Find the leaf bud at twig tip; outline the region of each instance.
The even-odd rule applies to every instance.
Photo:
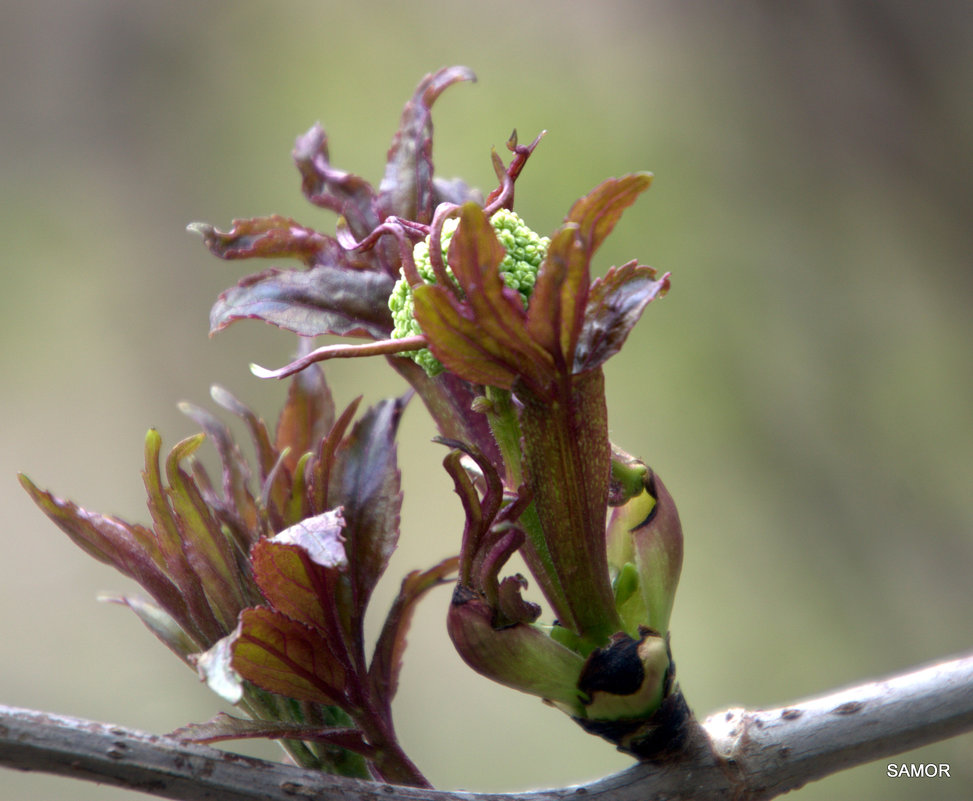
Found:
[[[493,409],[493,404],[490,399],[482,395],[478,395],[473,400],[470,407],[471,411],[483,414],[489,414]]]
[[[642,479],[644,490],[613,510],[608,526],[606,540],[610,568],[612,572],[616,606],[627,631],[631,634],[641,625],[647,625],[661,632],[667,632],[683,558],[683,535],[675,503],[657,474],[647,468]],[[631,585],[637,575],[638,593],[633,591]],[[622,460],[616,458],[612,465],[623,464]],[[626,470],[633,470],[633,463],[628,463]]]

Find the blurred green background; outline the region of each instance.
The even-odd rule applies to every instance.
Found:
[[[250,376],[249,361],[278,366],[291,354],[292,338],[259,323],[242,323],[208,340],[207,311],[216,293],[255,266],[212,259],[184,225],[278,212],[330,232],[335,218],[304,203],[289,155],[294,138],[320,119],[330,134],[334,163],[377,182],[402,105],[423,73],[454,62],[474,68],[480,82],[449,89],[435,108],[437,171],[491,188],[490,154],[516,126],[523,141],[549,130],[518,184],[518,209],[539,232],[553,229],[574,199],[608,176],[649,168],[657,178],[602,251],[602,267],[634,257],[674,274],[671,295],[650,307],[627,347],[608,367],[612,437],[660,471],[679,504],[687,538],[684,574],[673,619],[673,644],[685,693],[699,716],[732,705],[772,706],[973,648],[973,269],[973,16],[964,2],[484,2],[150,2],[41,0],[4,4],[0,29],[0,147],[4,289],[0,295],[2,550],[0,562],[0,701],[163,732],[213,715],[220,703],[125,610],[94,602],[97,593],[132,591],[132,584],[81,553],[33,508],[16,483],[15,470],[96,510],[146,520],[139,475],[144,430],[156,425],[170,445],[195,430],[174,408],[181,399],[207,404],[209,384],[220,383],[274,419],[285,388]],[[406,747],[434,783],[447,789],[506,790],[577,783],[623,768],[629,761],[537,701],[476,678],[454,656],[442,626],[448,591],[426,601],[413,627],[396,717]],[[406,491],[403,544],[375,606],[374,628],[403,572],[455,551],[462,521],[424,410],[416,404],[407,412],[400,446]],[[973,796],[973,740],[969,735],[902,758],[952,764],[951,780],[890,780],[881,761],[801,789],[799,799],[955,799]],[[122,799],[121,790],[0,771],[0,798]],[[334,365],[328,373],[340,401],[399,393],[404,386],[381,361]]]

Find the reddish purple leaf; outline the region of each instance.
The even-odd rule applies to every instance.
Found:
[[[456,571],[459,557],[449,557],[426,571],[412,571],[403,580],[400,591],[387,616],[376,646],[369,670],[369,675],[375,698],[381,699],[385,705],[390,704],[396,693],[402,662],[402,656],[406,646],[406,637],[417,604],[429,590],[446,582],[448,577]]]
[[[359,626],[373,588],[384,571],[398,541],[401,494],[395,435],[406,401],[402,399],[392,399],[381,402],[367,411],[337,448],[329,482],[327,508],[342,507],[346,524],[344,532],[351,581],[353,610],[349,610]]]
[[[286,402],[279,416],[275,433],[275,450],[279,453],[288,452],[284,459],[288,472],[293,475],[298,461],[306,453],[311,452],[333,426],[335,418],[335,408],[333,399],[322,370],[313,365],[294,375],[290,383]]]
[[[328,642],[319,631],[271,609],[259,607],[244,610],[240,616],[240,623],[231,645],[232,666],[242,677],[265,690],[295,699],[339,706],[344,696],[346,673],[340,662],[331,653]]]
[[[302,177],[302,189],[309,201],[317,206],[329,209],[344,217],[356,239],[364,239],[381,221],[375,209],[375,194],[370,184],[361,177],[333,167],[330,163],[327,133],[316,123],[309,131],[296,140],[292,155]]]
[[[574,372],[582,372],[599,366],[620,350],[627,337],[638,321],[646,306],[654,299],[665,295],[669,287],[669,274],[658,277],[658,273],[652,268],[632,261],[618,268],[612,267],[603,278],[595,281],[591,288],[581,334],[575,354]]]
[[[563,373],[575,372],[577,344],[582,334],[589,298],[591,260],[595,252],[614,227],[624,211],[651,184],[651,174],[639,173],[607,180],[573,204],[562,226],[554,233],[545,259],[540,269],[528,312],[528,327],[531,337],[553,356],[559,371]]]
[[[466,67],[449,67],[425,76],[404,108],[399,126],[389,150],[385,173],[379,188],[378,205],[382,218],[393,215],[427,224],[432,220],[437,191],[433,181],[431,107],[440,94],[451,85],[460,81],[475,81],[475,74]]]
[[[239,417],[244,423],[250,435],[255,450],[261,484],[265,481],[268,475],[277,463],[278,455],[274,449],[266,423],[245,404],[224,388],[218,385],[213,385],[210,392],[212,399],[221,407]]]
[[[112,566],[141,585],[165,611],[193,636],[198,648],[205,647],[223,635],[202,595],[201,589],[190,573],[181,551],[171,560],[162,552],[153,532],[141,526],[128,524],[118,519],[90,512],[38,488],[25,475],[19,475],[20,482],[37,506],[76,544],[96,559]],[[170,571],[173,561],[179,561],[179,571],[173,575]]]
[[[620,178],[607,179],[573,204],[565,220],[566,224],[577,223],[589,258],[595,252],[617,223],[625,209],[632,205],[640,194],[650,187],[652,179],[651,173],[643,172],[625,175]]]
[[[344,258],[344,252],[334,239],[298,224],[294,220],[277,215],[267,217],[233,220],[231,230],[223,233],[211,225],[203,223],[192,223],[188,229],[201,234],[206,245],[213,254],[224,259],[287,257],[299,258],[308,265],[337,258]]]
[[[366,336],[378,339],[387,337],[393,327],[387,302],[395,281],[384,272],[360,269],[333,264],[320,264],[306,271],[284,271],[272,269],[250,276],[221,293],[210,312],[210,333],[216,333],[239,319],[258,319],[305,336],[328,334],[347,336]]]
[[[590,277],[590,256],[586,251],[577,224],[566,224],[553,235],[546,257],[540,269],[527,314],[527,328],[531,337],[552,357],[560,374],[570,373],[576,343],[579,336],[588,293]]]
[[[343,664],[347,664],[348,660],[342,625],[338,619],[335,601],[336,586],[339,579],[337,568],[325,568],[314,561],[306,550],[298,545],[279,543],[264,539],[254,545],[251,556],[255,580],[272,608],[294,620],[320,631],[322,637],[328,640]]]
[[[319,442],[312,459],[306,467],[307,494],[311,510],[319,513],[329,509],[329,490],[335,452],[352,422],[362,399],[361,395],[349,404],[336,420],[327,436]]]
[[[448,290],[433,284],[417,287],[414,293],[415,315],[428,339],[430,349],[447,370],[469,382],[509,389],[517,378],[517,371],[506,363],[502,349],[483,339],[478,324],[467,315]]]

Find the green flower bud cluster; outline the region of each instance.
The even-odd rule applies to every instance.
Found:
[[[533,289],[540,265],[546,254],[550,242],[549,238],[540,236],[526,225],[520,216],[511,210],[500,209],[489,220],[506,252],[498,269],[504,284],[519,293],[525,306]],[[414,315],[413,291],[403,275],[395,285],[388,301],[393,319],[392,339],[396,339],[421,334],[421,329]],[[418,272],[427,283],[435,283],[435,275],[430,262],[429,241],[429,237],[414,246],[413,257]],[[404,353],[423,367],[431,377],[443,372],[443,366],[428,349]],[[444,257],[459,223],[457,218],[444,221],[441,234],[441,246]],[[452,272],[447,265],[447,272],[452,278]]]

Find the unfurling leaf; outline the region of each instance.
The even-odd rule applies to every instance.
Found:
[[[375,585],[385,570],[398,541],[401,501],[400,475],[397,464],[396,433],[406,402],[405,398],[381,401],[366,412],[337,447],[330,479],[327,508],[342,507],[345,523],[345,547],[355,606],[359,623]]]
[[[450,575],[456,571],[459,557],[451,557],[424,571],[412,571],[403,580],[400,591],[387,616],[376,646],[369,670],[369,677],[376,696],[390,703],[396,694],[403,653],[406,646],[406,637],[417,604],[428,591],[445,582]]]
[[[425,76],[416,89],[411,100],[404,107],[399,128],[390,147],[385,173],[379,188],[378,206],[383,216],[394,215],[427,224],[431,221],[436,197],[433,181],[431,107],[443,91],[453,84],[462,81],[475,81],[475,74],[467,67],[450,67]]]
[[[248,277],[223,292],[212,307],[210,314],[210,331],[214,334],[239,319],[258,319],[304,336],[328,334],[385,338],[392,329],[391,315],[387,306],[387,299],[394,285],[393,279],[385,273],[336,264],[320,264],[306,271],[285,271],[270,269]]]
[[[348,661],[344,639],[345,626],[341,619],[336,597],[339,574],[335,566],[323,566],[315,561],[307,550],[296,544],[288,544],[263,539],[253,548],[252,559],[254,578],[271,607],[292,619],[319,630],[330,643],[329,649],[338,653],[343,663]]]
[[[633,261],[619,267],[611,267],[603,278],[597,280],[592,284],[574,359],[574,372],[581,372],[601,365],[619,351],[649,302],[665,295],[669,287],[669,274],[658,277],[658,273],[652,268]]]
[[[361,177],[333,167],[330,162],[327,134],[319,124],[315,124],[307,133],[297,138],[292,154],[302,178],[302,190],[310,202],[320,207],[329,209],[344,217],[356,238],[362,239],[375,228],[380,222],[375,206],[375,193],[370,184]]]
[[[273,536],[268,542],[278,545],[297,545],[307,554],[311,561],[322,567],[344,569],[348,563],[341,532],[345,524],[341,507],[303,520]]]
[[[330,431],[335,422],[336,410],[332,395],[321,369],[314,365],[294,376],[290,383],[286,401],[277,422],[274,446],[277,452],[284,455],[284,463],[292,475],[304,454],[311,452]],[[302,339],[302,344],[308,341]]]
[[[245,679],[265,690],[295,699],[330,705],[340,705],[343,699],[346,674],[345,670],[329,649],[329,644],[319,631],[271,609],[258,607],[245,610],[241,613],[238,629],[232,636],[230,666]]]
[[[187,229],[200,234],[209,250],[215,255],[224,259],[235,259],[255,257],[292,257],[300,259],[309,265],[317,261],[323,261],[340,253],[336,241],[280,215],[273,215],[268,217],[234,220],[230,232],[221,232],[211,225],[203,223],[191,223]]]

